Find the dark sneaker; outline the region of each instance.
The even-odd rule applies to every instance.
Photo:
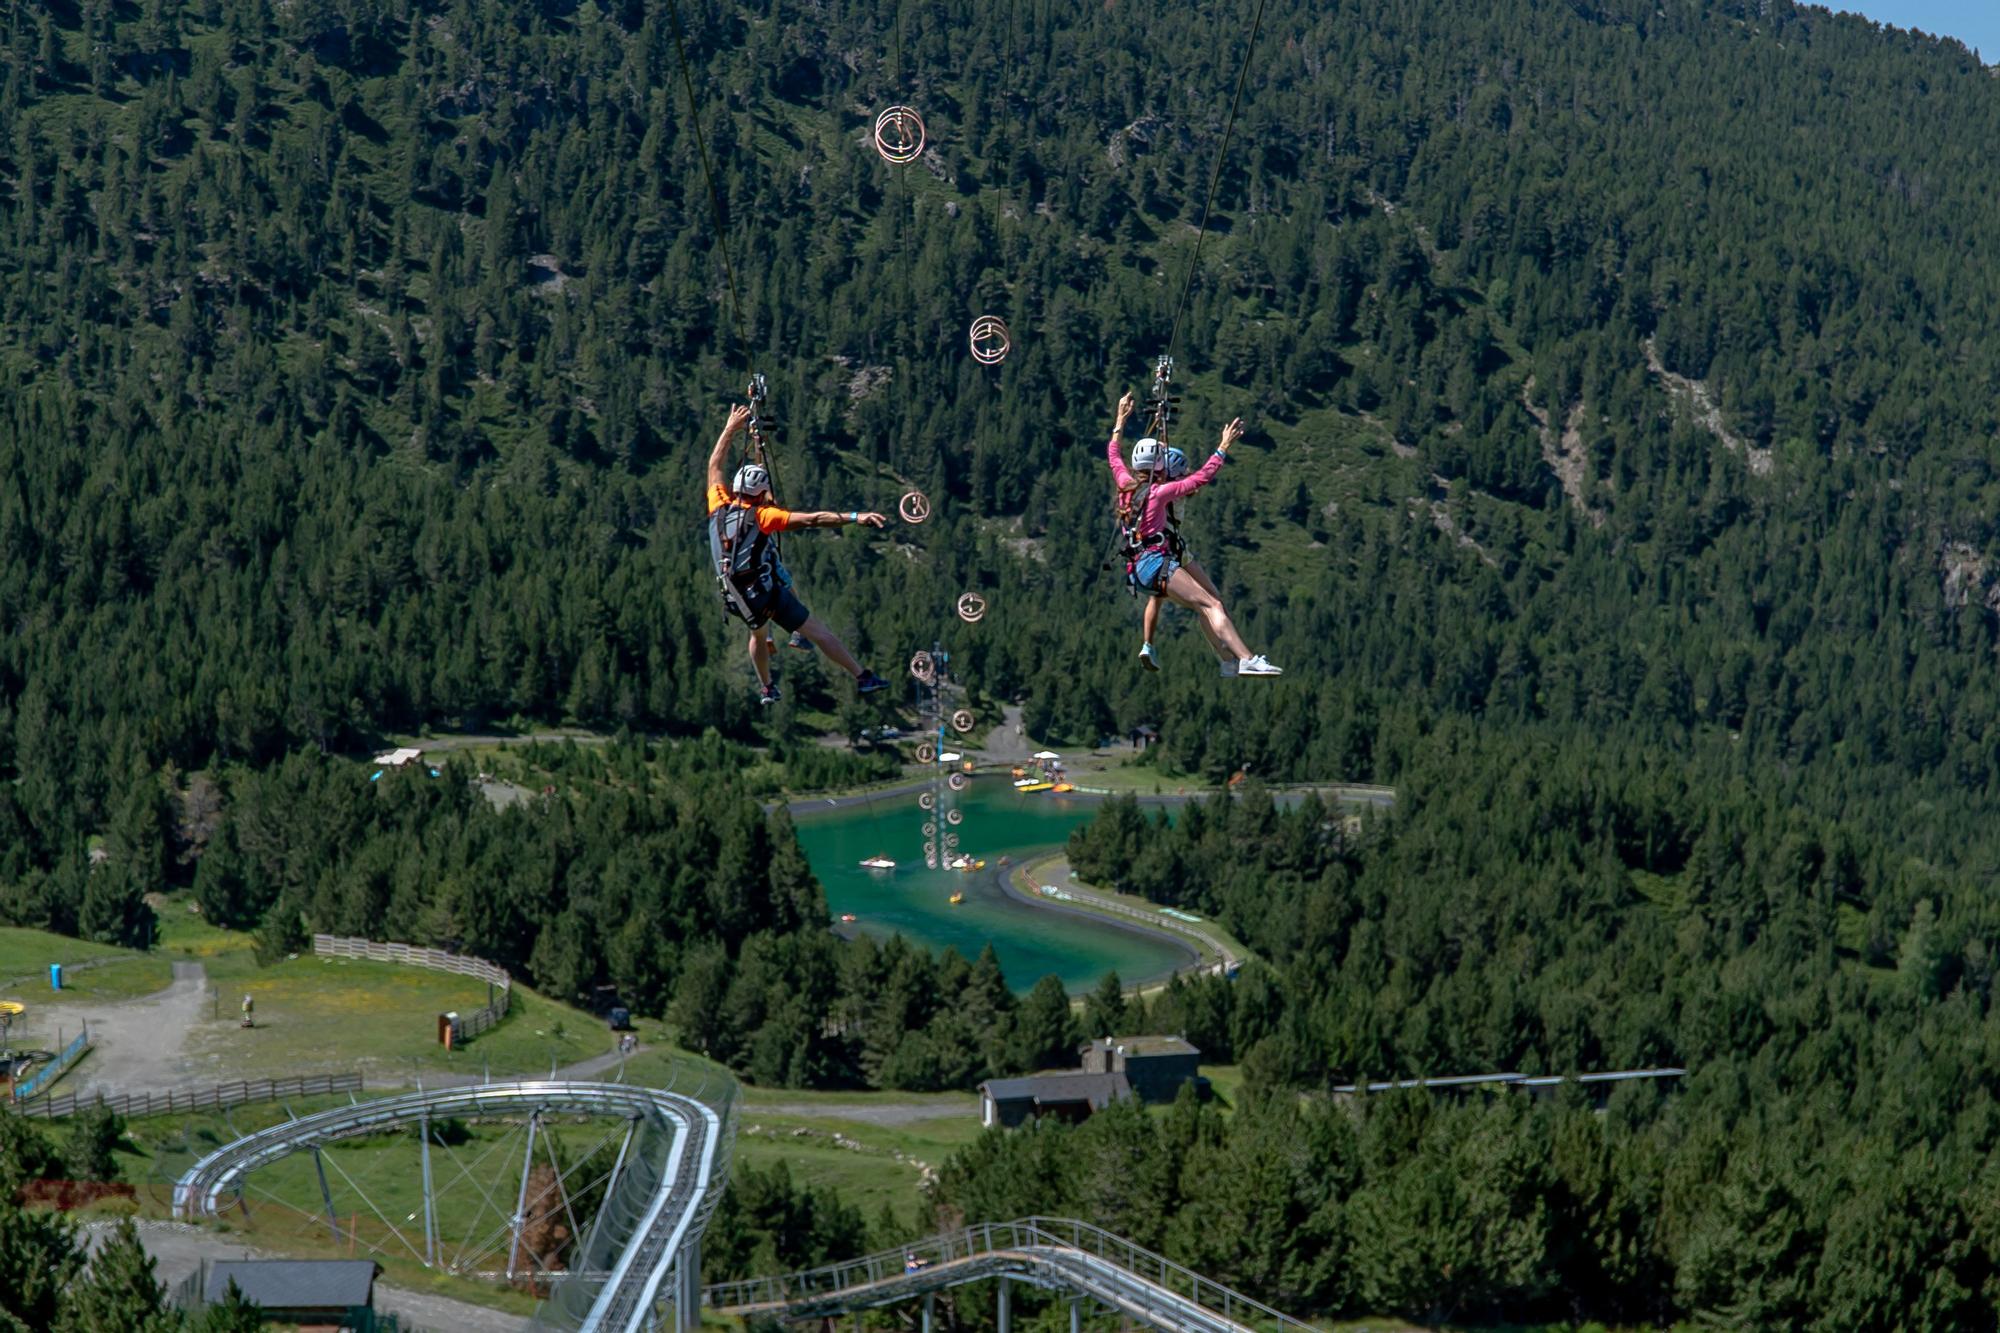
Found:
[[[773,684],[763,687],[760,692],[759,701],[762,706],[769,706],[775,704],[781,700],[782,696],[775,682]]]
[[[871,670],[864,669],[856,684],[857,692],[861,694],[868,694],[888,688],[889,682],[878,676]]]
[[[789,638],[787,646],[793,649],[808,652],[814,651],[814,645],[801,632],[792,632]]]

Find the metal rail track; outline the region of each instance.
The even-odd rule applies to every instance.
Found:
[[[1311,1327],[1105,1230],[1071,1219],[1033,1217],[1010,1222],[977,1224],[892,1251],[805,1272],[709,1286],[705,1301],[723,1314],[773,1316],[787,1320],[827,1318],[933,1296],[938,1290],[1002,1278],[1001,1329],[1006,1332],[1009,1307],[1004,1284],[1012,1280],[1092,1299],[1162,1333],[1311,1333]],[[923,1328],[930,1328],[928,1298]]]
[[[422,1090],[315,1113],[245,1136],[200,1159],[175,1184],[173,1214],[179,1219],[213,1218],[240,1190],[247,1174],[282,1157],[346,1139],[450,1117],[574,1115],[625,1118],[634,1125],[617,1172],[582,1249],[535,1318],[539,1328],[596,1333],[640,1333],[658,1327],[662,1301],[673,1303],[683,1328],[698,1323],[700,1236],[727,1182],[733,1130],[734,1083],[704,1071],[694,1071],[687,1091],[615,1084],[532,1081]]]

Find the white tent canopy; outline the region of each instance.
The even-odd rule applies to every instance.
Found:
[[[1032,757],[1038,760],[1051,760],[1058,759],[1062,756],[1054,752],[1045,750],[1034,754]]]

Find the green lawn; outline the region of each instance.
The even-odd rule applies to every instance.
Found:
[[[0,927],[0,996],[34,1005],[35,1001],[55,1002],[70,998],[101,1000],[128,998],[157,991],[171,982],[171,967],[167,957],[98,944],[31,929]],[[48,964],[64,964],[64,990],[60,994],[49,989]]]
[[[865,1107],[879,1105],[922,1105],[976,1114],[979,1100],[974,1094],[953,1092],[935,1093],[854,1090],[826,1091],[755,1087],[746,1085],[741,1091],[745,1115],[760,1107],[810,1105],[830,1107]]]
[[[965,1114],[887,1127],[858,1121],[770,1114],[746,1105],[739,1117],[735,1162],[764,1169],[783,1162],[796,1180],[835,1190],[845,1202],[858,1207],[871,1223],[886,1204],[906,1223],[918,1216],[923,1166],[938,1169],[953,1152],[975,1140],[982,1133],[975,1104],[968,1102]]]
[[[1214,1097],[1221,1106],[1233,1109],[1239,1102],[1243,1078],[1239,1065],[1201,1065],[1198,1072],[1209,1079]]]
[[[517,983],[508,1019],[458,1050],[446,1052],[436,1039],[436,1015],[447,1011],[468,1012],[486,1004],[486,985],[469,978],[401,964],[322,958],[308,951],[265,968],[258,965],[250,935],[213,926],[176,898],[162,912],[162,955],[199,960],[218,993],[214,1022],[194,1038],[199,1053],[220,1055],[216,1078],[263,1077],[360,1069],[370,1081],[409,1083],[426,1074],[449,1072],[509,1076],[537,1075],[608,1050],[612,1041],[603,1022],[578,1009],[552,1001]],[[253,996],[258,1027],[244,1032],[233,1023],[243,993]]]

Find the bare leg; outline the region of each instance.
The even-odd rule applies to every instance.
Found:
[[[1143,642],[1149,645],[1153,642],[1164,599],[1158,595],[1148,597],[1143,613]]]
[[[1203,589],[1220,603],[1222,599],[1219,591],[1201,566],[1196,561],[1190,560],[1183,563],[1183,567]],[[1220,660],[1227,662],[1236,660],[1229,655],[1228,650],[1210,635],[1211,644]]]
[[[1201,586],[1185,568],[1177,568],[1167,585],[1167,595],[1178,604],[1198,613],[1202,617],[1212,642],[1232,653],[1239,660],[1251,655],[1218,598]]]
[[[764,688],[768,689],[771,682],[770,670],[771,642],[761,628],[751,631],[749,641],[749,652],[752,662],[760,681]]]
[[[829,660],[852,676],[859,678],[863,670],[840,640],[817,616],[813,614],[798,631],[820,649]]]

